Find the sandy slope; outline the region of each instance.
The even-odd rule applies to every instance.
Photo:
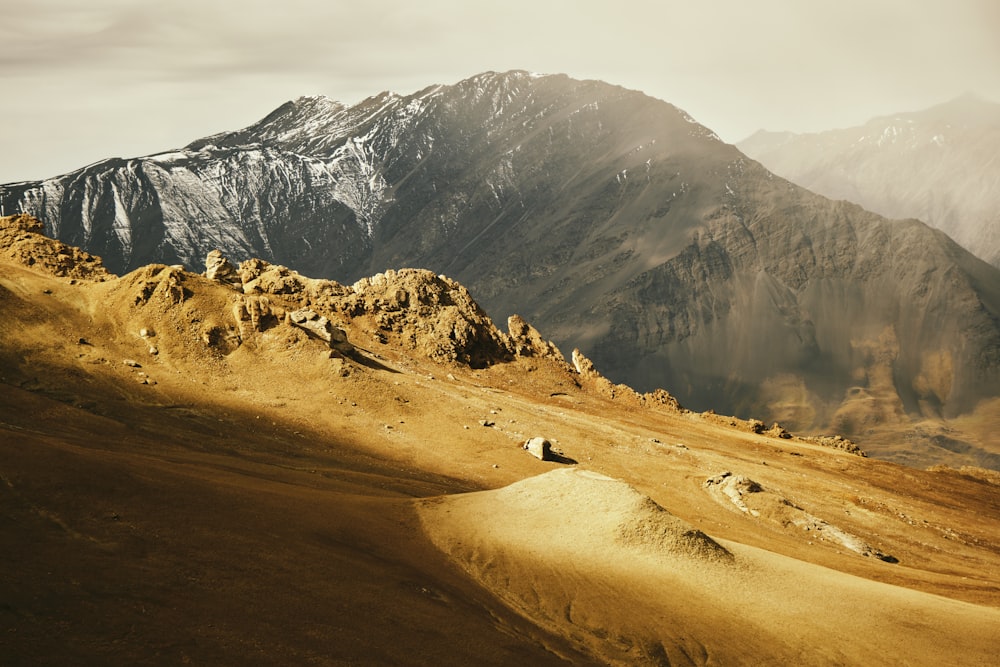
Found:
[[[639,406],[546,359],[521,358],[480,370],[433,362],[385,336],[364,316],[342,323],[359,352],[345,358],[283,324],[253,336],[224,355],[204,341],[206,327],[224,326],[232,311],[233,291],[195,276],[185,278],[186,299],[179,303],[154,295],[140,308],[134,296],[150,284],[135,276],[101,282],[55,277],[41,268],[0,260],[0,591],[0,664],[531,664],[604,662],[702,664],[990,664],[1000,627],[1000,487],[987,476],[908,469],[812,444],[739,431],[721,418]],[[753,480],[762,490],[745,502],[756,517],[706,486],[705,481],[727,471]],[[538,461],[519,448],[522,440],[545,435],[572,464]],[[899,560],[892,564],[851,551],[833,528]],[[815,517],[809,531],[792,519]]]
[[[756,548],[725,541],[720,544],[677,519],[622,482],[583,470],[557,470],[496,490],[422,503],[422,518],[435,543],[515,609],[546,627],[559,629],[610,662],[622,664],[955,664],[993,664],[1000,611],[866,580]]]

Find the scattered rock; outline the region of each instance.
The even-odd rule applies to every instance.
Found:
[[[134,368],[141,368],[141,365],[136,361],[132,359],[124,359],[122,363],[126,366]]]
[[[743,499],[745,494],[758,493],[764,491],[760,484],[742,475],[735,475],[727,471],[707,479],[704,484],[707,487],[715,487],[731,501],[738,509],[755,517],[760,517],[760,512],[747,506]]]
[[[744,476],[727,471],[706,479],[704,486],[717,500],[729,502],[743,512],[757,518],[775,523],[785,529],[796,528],[808,533],[816,539],[836,544],[866,557],[872,557],[891,563],[897,563],[898,559],[875,548],[861,538],[809,513],[778,493],[765,489],[758,483]]]
[[[803,441],[824,446],[842,450],[862,457],[867,457],[867,453],[860,448],[856,443],[840,435],[832,436],[808,436],[799,438]]]

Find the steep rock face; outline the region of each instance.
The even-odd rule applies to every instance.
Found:
[[[418,266],[454,277],[474,293],[494,319],[520,313],[564,349],[581,348],[611,379],[644,390],[667,386],[688,407],[775,419],[797,430],[843,425],[850,433],[911,414],[948,415],[969,410],[983,397],[1000,395],[1000,274],[919,222],[890,222],[854,206],[828,201],[774,176],[668,103],[600,82],[514,72],[482,74],[452,86],[435,86],[405,97],[386,93],[349,108],[321,97],[289,102],[252,127],[199,140],[181,151],[128,161],[108,161],[57,179],[0,187],[0,204],[45,216],[52,232],[99,253],[117,270],[152,261],[181,262],[200,271],[206,253],[215,247],[236,261],[252,256],[345,283],[398,266]]]
[[[303,264],[324,274],[347,265],[366,252],[367,237],[358,226],[354,212],[337,199],[337,193],[329,187],[339,176],[325,165],[302,156],[258,146],[237,149],[187,150],[128,160],[112,159],[48,181],[5,186],[0,198],[5,210],[19,209],[45,220],[47,234],[102,256],[110,270],[122,274],[150,263],[182,264],[201,269],[206,248],[219,247],[229,255],[247,258],[258,254]],[[317,244],[327,249],[323,254],[314,251]]]
[[[609,330],[592,342],[593,354],[603,368],[614,368],[641,386],[656,377],[672,377],[671,389],[697,406],[707,406],[714,396],[734,396],[736,412],[760,415],[797,426],[826,423],[852,434],[910,415],[950,416],[973,409],[983,396],[995,395],[1000,364],[1000,281],[995,270],[967,254],[948,238],[916,221],[887,221],[846,202],[834,203],[791,187],[750,162],[730,183],[733,193],[682,253],[638,275],[594,304],[576,326],[597,320],[610,323]]]
[[[968,95],[923,111],[876,118],[859,127],[802,135],[784,132],[758,132],[738,144],[739,148],[774,172],[824,196],[852,201],[890,218],[918,218],[942,230],[974,254],[996,266],[1000,266],[1000,161],[995,160],[1000,148],[1000,105]]]

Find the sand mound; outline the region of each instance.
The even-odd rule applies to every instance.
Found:
[[[690,665],[795,664],[942,664],[961,654],[966,664],[988,664],[999,611],[868,581],[757,549],[730,543],[719,544],[623,482],[579,468],[557,470],[495,490],[419,501],[418,510],[425,531],[433,543],[513,610],[610,664]]]
[[[516,483],[495,492],[496,497],[509,511],[502,517],[491,517],[491,529],[513,540],[524,534],[524,525],[533,525],[544,531],[547,540],[555,546],[565,544],[577,554],[584,550],[603,555],[612,551],[656,553],[717,559],[731,557],[728,551],[702,532],[676,517],[652,500],[624,482],[588,470],[569,468],[556,470]]]
[[[687,609],[701,609],[698,590],[709,573],[732,569],[733,557],[725,548],[627,484],[597,473],[577,468],[563,468],[496,490],[420,501],[419,510],[425,529],[434,543],[513,609],[550,630],[560,632],[611,664],[693,664],[689,656],[704,656],[704,648],[688,624],[671,619],[659,630],[653,626],[665,619],[657,594],[650,595],[649,572],[669,573],[671,595]],[[724,623],[725,612],[710,609],[697,612],[714,619],[711,623]]]

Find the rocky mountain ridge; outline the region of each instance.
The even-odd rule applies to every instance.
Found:
[[[152,262],[201,270],[207,252],[215,247],[238,262],[252,257],[345,283],[400,267],[419,266],[467,284],[494,319],[521,313],[564,349],[578,348],[612,379],[646,391],[665,386],[687,406],[779,422],[797,431],[820,430],[859,435],[905,427],[914,419],[938,419],[970,414],[1000,391],[1000,272],[977,261],[942,235],[915,221],[888,221],[853,205],[824,199],[778,178],[668,103],[600,82],[510,72],[482,74],[452,86],[434,86],[409,96],[382,94],[349,108],[319,97],[289,102],[252,127],[196,141],[183,150],[127,161],[108,161],[50,181],[0,187],[0,203],[41,216],[51,234],[101,255],[115,272]]]
[[[626,385],[611,383],[579,349],[573,349],[570,364],[556,346],[517,314],[507,318],[508,332],[498,329],[465,287],[448,277],[417,269],[392,270],[364,278],[351,285],[307,277],[285,267],[254,258],[234,265],[217,250],[209,253],[205,275],[191,274],[178,265],[150,264],[120,277],[107,272],[101,259],[44,236],[42,222],[25,214],[0,218],[0,246],[0,260],[11,261],[44,274],[81,283],[106,283],[107,308],[147,324],[138,330],[141,339],[158,341],[147,351],[160,362],[172,355],[190,357],[192,345],[203,354],[221,361],[245,347],[258,353],[275,344],[292,349],[314,339],[326,343],[325,357],[381,369],[377,347],[387,346],[442,365],[478,369],[520,361],[528,363],[526,373],[535,370],[531,363],[544,364],[564,376],[574,387],[611,400],[624,408],[664,410],[725,427],[797,442],[808,442],[867,456],[855,443],[841,437],[796,437],[776,423],[769,427],[759,420],[689,412],[663,388],[643,394]],[[140,369],[143,364],[130,358],[125,365]]]
[[[1000,105],[969,94],[929,109],[875,118],[861,126],[808,134],[760,131],[736,145],[775,173],[827,197],[849,200],[889,218],[917,218],[939,228],[981,259],[1000,267],[1000,163],[994,158],[1000,148]]]

